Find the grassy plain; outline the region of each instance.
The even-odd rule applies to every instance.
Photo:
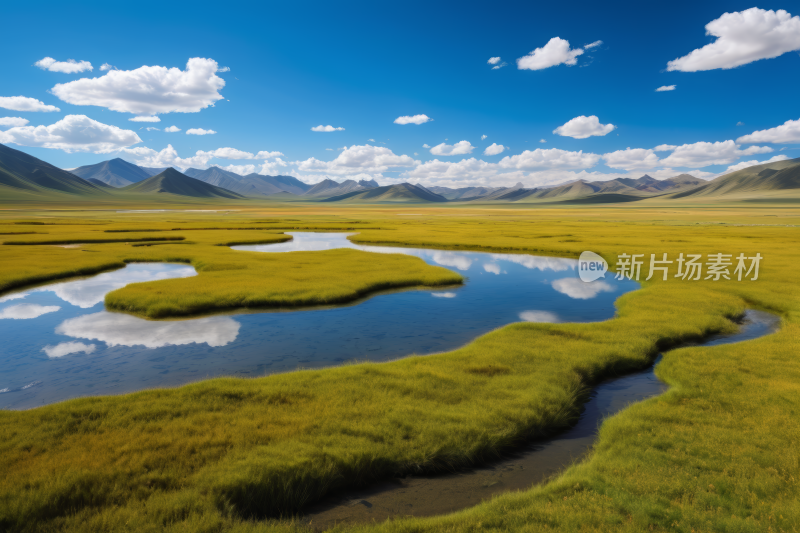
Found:
[[[127,242],[86,244],[69,250],[48,245],[0,246],[0,288],[113,268],[125,259],[192,261],[202,275],[236,276],[243,268],[203,269],[213,264],[228,265],[230,252],[213,244],[282,238],[279,232],[297,228],[359,228],[356,242],[573,256],[589,248],[613,262],[619,253],[759,253],[765,257],[758,282],[655,280],[618,300],[618,317],[596,324],[516,324],[497,330],[454,352],[381,364],[364,364],[251,379],[215,379],[175,389],[147,391],[124,396],[80,399],[21,412],[0,412],[0,529],[34,531],[257,531],[301,529],[294,524],[263,519],[275,513],[290,514],[321,495],[341,487],[401,473],[443,470],[488,459],[526,438],[545,434],[573,420],[587,387],[606,376],[645,366],[661,348],[734,327],[730,320],[748,306],[777,312],[785,318],[780,333],[746,344],[674,350],[665,356],[656,373],[673,387],[666,395],[635,405],[605,422],[593,455],[547,484],[504,496],[462,512],[430,519],[402,519],[355,529],[403,531],[673,530],[678,531],[795,531],[800,520],[799,490],[800,330],[797,236],[800,212],[790,207],[730,206],[564,208],[534,210],[411,206],[348,208],[274,204],[227,214],[195,213],[138,214],[36,211],[3,214],[0,233],[36,231],[40,234],[2,236],[6,240],[85,242],[92,236],[125,235]],[[111,293],[136,311],[159,308],[161,299],[183,302],[184,288],[168,280],[146,284],[149,290]],[[149,234],[185,240],[149,246],[131,239]],[[358,255],[337,258],[345,268],[358,262]],[[255,258],[239,265],[257,269]]]

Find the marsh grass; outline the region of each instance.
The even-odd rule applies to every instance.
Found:
[[[406,531],[515,531],[553,529],[592,531],[666,529],[681,531],[791,531],[800,521],[798,511],[800,382],[797,265],[795,228],[732,225],[760,220],[756,214],[674,212],[658,213],[577,210],[533,214],[472,212],[463,219],[435,210],[421,220],[394,221],[394,212],[374,211],[375,224],[394,227],[392,232],[364,230],[354,239],[370,242],[467,249],[527,250],[574,257],[585,244],[536,239],[538,235],[572,234],[612,261],[617,253],[760,253],[766,258],[758,282],[653,282],[618,299],[618,317],[594,324],[514,324],[481,337],[458,351],[379,364],[365,363],[251,379],[214,379],[174,389],[145,391],[125,396],[78,399],[21,412],[0,413],[0,529],[31,531],[162,531],[286,531],[300,528],[297,522],[276,523],[267,516],[290,516],[325,493],[395,475],[447,471],[492,459],[528,439],[549,434],[573,422],[589,387],[603,378],[646,367],[660,350],[716,332],[731,332],[746,305],[781,313],[785,320],[780,333],[738,345],[685,348],[667,353],[656,371],[672,388],[665,395],[632,406],[604,422],[593,455],[544,486],[505,495],[461,513],[427,519],[401,519],[355,529]],[[227,255],[204,255],[222,236],[210,233],[180,256],[167,245],[144,250],[118,244],[92,245],[95,264],[117,257],[148,259],[182,257],[201,269],[217,260],[220,275],[235,276],[241,270],[226,270]],[[0,249],[5,257],[26,249],[41,272],[61,272],[57,259],[80,251],[18,246]],[[696,228],[691,217],[725,222]],[[20,274],[3,261],[3,280]],[[360,256],[341,256],[351,268]],[[159,301],[144,291],[144,305]],[[360,220],[371,215],[359,209]]]

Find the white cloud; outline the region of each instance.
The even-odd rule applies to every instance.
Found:
[[[507,65],[506,61],[505,63],[504,61],[502,64],[496,65],[492,67],[492,70],[497,70]]]
[[[428,149],[431,147],[426,143],[427,144],[423,144],[422,147]]]
[[[707,142],[699,142],[692,144],[686,144],[676,147],[672,153],[661,161],[662,165],[674,167],[702,167],[712,165],[720,165],[732,163],[743,156],[773,152],[772,148],[766,147],[752,146],[744,150],[739,149],[738,145],[731,140],[713,143]]]
[[[745,124],[746,123],[740,121],[738,122],[737,122],[736,126],[744,126]]]
[[[142,122],[155,123],[160,122],[160,118],[157,116],[136,116],[138,117],[133,117],[128,119],[129,121],[138,122]]]
[[[676,85],[670,85],[666,86],[657,87],[656,92],[660,92],[673,91],[676,89]]]
[[[679,146],[675,145],[671,145],[664,144],[660,145],[659,145],[654,148],[654,151],[658,152],[665,151],[673,151]]]
[[[496,176],[500,167],[496,164],[473,158],[469,158],[456,162],[441,161],[437,159],[428,161],[405,173],[405,177],[414,182],[447,180],[445,181],[455,182],[463,180],[488,179]]]
[[[443,292],[439,293],[431,293],[431,296],[436,297],[443,298],[447,298],[449,299],[454,298],[458,295],[457,294],[453,292]]]
[[[625,150],[620,150],[605,154],[602,156],[607,166],[611,168],[617,168],[629,171],[636,170],[651,169],[659,164],[659,159],[653,150],[637,148],[635,149],[628,148]]]
[[[392,167],[411,167],[417,164],[410,156],[394,154],[389,148],[369,145],[354,145],[345,149],[332,161],[322,161],[312,157],[304,161],[295,162],[301,172],[325,172],[342,175],[357,173],[377,174],[386,171]]]
[[[117,68],[108,63],[104,63],[100,68],[101,71],[104,71],[113,70]]]
[[[584,50],[589,50],[599,46],[603,44],[603,40],[598,40],[596,41],[591,43],[584,46]]]
[[[489,64],[494,65],[500,62],[501,61],[501,57],[497,56],[499,57],[492,57],[486,62]]]
[[[88,345],[81,342],[73,341],[59,343],[54,346],[45,346],[42,351],[43,351],[47,354],[49,358],[56,358],[75,353],[84,353],[89,354],[94,352],[97,346],[93,344]]]
[[[738,138],[736,142],[745,144],[754,143],[800,143],[800,119],[796,120],[788,120],[783,124],[774,128],[756,131],[750,134]]]
[[[544,139],[540,139],[539,142],[540,143],[546,143],[548,142]]]
[[[705,25],[707,35],[717,37],[716,41],[693,51],[687,55],[669,62],[666,70],[673,71],[695,72],[716,69],[730,69],[763,59],[774,58],[788,52],[800,49],[800,18],[783,10],[769,11],[754,7],[740,12],[727,13]]]
[[[22,299],[26,298],[29,294],[30,293],[22,292],[20,293],[14,293],[10,294],[0,297],[0,303],[9,301],[13,300]]]
[[[281,152],[277,151],[260,151],[255,155],[254,159],[268,159],[273,158],[285,155]]]
[[[488,136],[486,135],[482,135],[481,138],[481,140],[485,140]]]
[[[281,170],[289,165],[289,164],[278,157],[273,161],[265,161],[262,165],[258,173],[264,175],[274,175],[279,174],[284,171]]]
[[[555,314],[550,312],[544,311],[524,311],[519,313],[519,318],[524,321],[530,322],[541,323],[556,323],[560,322],[559,317]]]
[[[165,132],[170,132],[172,133],[181,131],[181,129],[174,125],[164,129]]]
[[[522,170],[567,169],[581,169],[590,168],[596,165],[600,159],[599,155],[591,153],[575,152],[556,149],[540,149],[526,150],[522,154],[511,156],[507,156],[498,163],[503,168],[512,168]]]
[[[732,172],[744,169],[752,166],[781,161],[789,159],[786,155],[780,154],[773,157],[767,160],[763,161],[752,160],[750,161],[744,161],[728,167],[722,174],[726,174]]]
[[[579,116],[572,119],[563,125],[555,129],[552,133],[577,139],[583,139],[592,136],[605,136],[617,127],[612,124],[601,124],[597,116]]]
[[[19,304],[17,305],[13,305],[0,310],[0,319],[31,319],[60,310],[60,306],[44,306],[36,304]]]
[[[43,102],[33,98],[21,96],[16,96],[14,97],[0,97],[0,108],[3,108],[16,111],[43,112],[59,112],[60,108],[50,105],[43,104]]]
[[[87,61],[77,61],[70,59],[64,62],[57,61],[50,57],[46,57],[33,64],[43,70],[64,73],[75,73],[94,70],[91,63]]]
[[[320,125],[311,128],[311,131],[318,132],[325,132],[344,131],[345,129],[346,128],[340,127],[334,127],[330,125],[324,126],[325,125]]]
[[[187,61],[186,70],[156,66],[144,66],[130,71],[118,70],[110,70],[105,75],[95,78],[85,78],[54,86],[50,91],[60,99],[74,105],[89,105],[103,107],[114,111],[145,115],[174,112],[197,112],[212,105],[223,97],[217,92],[224,87],[225,81],[215,74],[218,69],[217,62],[212,59],[192,58]]]
[[[453,145],[449,145],[442,143],[431,148],[430,153],[434,155],[439,155],[446,156],[470,154],[474,148],[467,140],[463,140]]]
[[[68,115],[61,120],[49,126],[27,126],[15,127],[0,133],[0,143],[14,143],[22,146],[39,147],[64,150],[69,153],[78,152],[109,153],[142,142],[135,132],[100,123],[83,115]]]
[[[251,153],[228,147],[216,149],[208,153],[218,158],[234,160],[243,159],[255,159],[255,156]]]
[[[522,57],[517,59],[518,69],[539,70],[562,64],[571,66],[577,64],[577,57],[584,53],[583,49],[579,48],[570,50],[569,46],[569,42],[558,37],[553,37],[543,48],[537,48],[528,55]]]
[[[160,131],[160,128],[154,127],[146,127],[145,129],[148,131]]]
[[[490,156],[497,155],[501,153],[505,150],[505,146],[494,143],[485,149],[483,153]]]
[[[491,273],[496,275],[500,275],[502,271],[499,265],[495,263],[486,263],[482,266],[486,272]]]
[[[127,148],[120,151],[134,157],[134,163],[141,166],[161,168],[162,167],[174,167],[184,169],[192,167],[197,168],[207,168],[209,161],[215,156],[208,152],[198,151],[195,156],[187,158],[180,158],[171,144],[159,152],[146,147]]]
[[[217,72],[222,72],[222,73],[231,71],[230,70],[230,68],[226,66],[218,69]]]
[[[256,165],[251,164],[247,165],[236,165],[233,164],[222,167],[218,167],[224,170],[238,174],[244,176],[250,174],[255,173],[257,169]]]
[[[409,124],[413,124],[420,125],[427,122],[433,120],[424,114],[420,114],[412,116],[402,116],[395,119],[393,123],[404,125]]]
[[[207,135],[216,134],[217,132],[213,130],[208,129],[208,130],[200,128],[192,128],[186,131],[187,136],[188,135]]]
[[[603,281],[594,281],[590,283],[584,282],[577,278],[563,278],[552,282],[551,285],[555,290],[574,299],[590,299],[595,297],[602,292],[614,292],[614,287]]]
[[[0,117],[0,127],[19,127],[24,126],[30,122],[28,120],[20,117]]]
[[[224,346],[234,341],[238,335],[240,324],[230,317],[218,316],[191,320],[173,321],[150,321],[123,314],[103,311],[66,320],[55,329],[58,334],[101,341],[111,347],[118,346],[144,346],[148,348],[158,348],[169,345],[206,344],[213,347]]]

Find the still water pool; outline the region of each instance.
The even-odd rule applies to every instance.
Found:
[[[307,251],[349,247],[375,253],[397,253],[417,256],[429,264],[447,267],[466,276],[464,286],[380,293],[349,305],[295,310],[275,310],[211,316],[187,320],[153,321],[103,310],[104,294],[130,283],[196,275],[192,266],[168,264],[131,264],[123,269],[73,281],[56,283],[0,297],[0,409],[22,409],[81,396],[122,393],[156,387],[168,387],[217,376],[259,376],[298,369],[331,366],[354,360],[385,361],[412,354],[427,354],[454,349],[493,329],[516,321],[575,322],[599,321],[613,317],[615,299],[639,286],[630,280],[616,281],[612,275],[587,285],[577,278],[577,260],[518,254],[503,254],[353,245],[344,233],[292,233],[294,241],[278,244],[234,247],[243,253]]]

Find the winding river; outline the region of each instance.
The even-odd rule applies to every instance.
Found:
[[[615,316],[614,300],[639,286],[630,280],[616,281],[612,276],[587,284],[577,279],[577,260],[520,254],[506,254],[356,245],[347,240],[347,233],[297,233],[287,243],[234,247],[244,253],[305,251],[349,247],[375,253],[397,253],[417,256],[428,263],[456,270],[467,278],[463,286],[438,290],[422,289],[380,293],[348,305],[289,310],[253,311],[185,320],[151,321],[103,310],[104,294],[130,283],[197,275],[191,266],[167,264],[130,264],[122,269],[72,281],[54,283],[0,296],[0,409],[23,409],[77,397],[130,392],[149,388],[175,386],[216,376],[259,376],[298,369],[333,366],[352,360],[386,361],[412,354],[428,354],[454,349],[493,329],[516,321],[585,322],[605,320]]]

